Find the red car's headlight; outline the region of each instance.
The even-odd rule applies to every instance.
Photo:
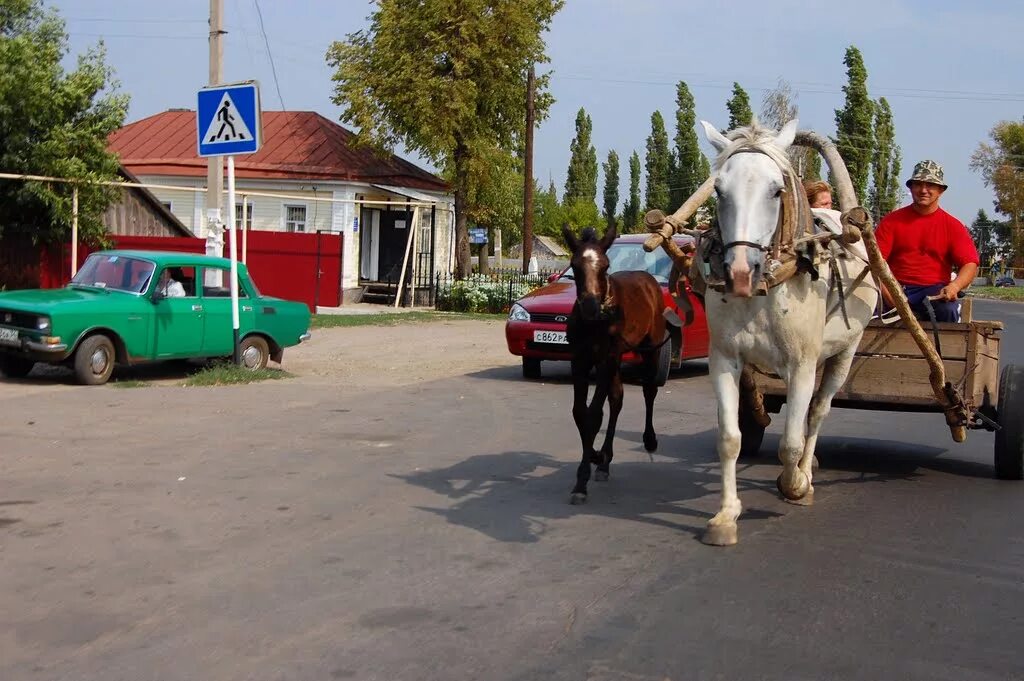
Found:
[[[509,316],[509,320],[514,321],[530,322],[530,315],[527,310],[517,303],[516,303],[511,306]]]

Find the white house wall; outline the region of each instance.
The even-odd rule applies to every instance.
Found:
[[[290,183],[267,180],[237,179],[236,184],[236,202],[240,203],[247,191],[286,194],[297,198],[285,199],[261,196],[247,196],[247,203],[252,204],[252,230],[281,231],[285,230],[285,205],[306,205],[306,232],[314,233],[318,229],[342,234],[344,239],[343,288],[350,289],[359,286],[359,231],[363,227],[355,223],[357,208],[353,203],[335,203],[314,200],[315,198],[351,201],[357,198],[374,201],[391,199],[401,204],[405,198],[379,195],[366,185],[334,183],[319,183],[315,192],[309,189],[309,183]],[[156,188],[150,190],[161,202],[170,203],[172,213],[196,235],[206,238],[206,193]],[[435,210],[435,272],[449,273],[452,260],[453,204],[450,196],[434,192],[421,192],[439,201]],[[139,177],[142,183],[202,188],[206,179],[161,176]],[[418,252],[429,251],[430,207],[421,208]]]

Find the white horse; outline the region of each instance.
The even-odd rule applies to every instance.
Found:
[[[710,373],[718,405],[719,431],[717,445],[722,474],[721,509],[709,522],[703,541],[717,546],[737,543],[737,519],[742,509],[736,486],[736,463],[742,442],[738,420],[740,376],[745,365],[781,377],[786,383],[788,408],[778,456],[784,467],[776,484],[786,499],[809,506],[813,498],[812,465],[817,437],[833,397],[845,381],[857,347],[876,304],[878,291],[873,278],[866,272],[866,254],[862,245],[818,247],[816,277],[807,268],[756,296],[765,275],[777,270],[780,242],[776,235],[788,213],[797,213],[804,224],[811,220],[806,197],[785,153],[794,140],[798,122],[792,120],[777,134],[754,123],[724,135],[702,120],[708,142],[720,153],[714,163],[718,218],[724,261],[724,289],[717,293],[709,288],[706,295],[706,310],[711,339]],[[824,365],[820,386],[815,390],[817,367]],[[846,294],[840,302],[840,288]]]

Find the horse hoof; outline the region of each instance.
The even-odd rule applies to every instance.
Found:
[[[805,474],[798,469],[794,469],[788,476],[786,470],[777,477],[777,488],[784,498],[788,500],[793,501],[801,499],[807,495],[811,488],[809,480]]]
[[[645,449],[649,452],[653,452],[657,450],[658,446],[658,442],[657,437],[653,435],[649,437],[645,435],[643,440]]]
[[[814,499],[814,491],[812,488],[809,492],[799,499],[792,499],[784,497],[784,501],[791,504],[801,506],[812,506]]]
[[[737,525],[735,522],[712,525],[710,523],[701,538],[703,544],[715,546],[729,546],[734,545],[738,542]]]
[[[570,501],[570,505],[581,505],[586,503],[587,499],[587,494],[574,492],[571,496]]]
[[[594,480],[597,482],[604,482],[609,480],[610,475],[609,471],[596,470],[594,474]]]

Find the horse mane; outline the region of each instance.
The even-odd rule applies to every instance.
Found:
[[[778,132],[769,128],[763,127],[755,116],[750,125],[737,128],[726,134],[731,143],[718,154],[713,165],[713,170],[717,172],[731,156],[741,151],[754,151],[765,154],[778,164],[784,175],[791,180],[796,178],[796,173],[786,152],[773,143]]]

